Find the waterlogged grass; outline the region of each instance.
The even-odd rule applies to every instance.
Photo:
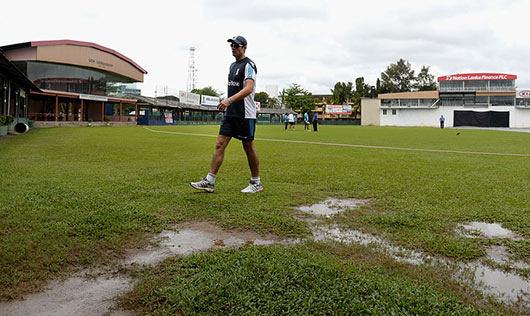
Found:
[[[437,291],[428,285],[413,279],[386,272],[379,267],[360,266],[351,261],[343,262],[331,255],[298,247],[257,247],[238,250],[220,251],[193,255],[186,258],[176,258],[166,261],[154,272],[149,270],[143,274],[141,280],[132,293],[121,301],[128,307],[149,315],[369,315],[491,315],[472,306],[464,304],[450,294]]]
[[[183,221],[208,220],[228,229],[240,229],[286,236],[303,236],[309,234],[308,225],[295,219],[293,206],[318,202],[329,196],[370,199],[370,203],[361,209],[338,215],[333,219],[345,226],[381,235],[399,245],[459,260],[475,259],[485,254],[485,240],[461,238],[455,231],[457,224],[468,221],[497,222],[528,239],[530,235],[530,180],[530,157],[499,156],[355,148],[256,140],[265,192],[254,195],[243,195],[239,191],[247,185],[250,176],[245,155],[239,141],[233,140],[227,150],[224,163],[218,175],[215,194],[206,194],[193,190],[188,183],[204,176],[208,170],[215,141],[214,137],[153,133],[139,127],[101,127],[97,128],[54,128],[33,130],[26,134],[0,139],[0,298],[11,298],[39,288],[49,279],[70,270],[111,261],[121,257],[125,248],[144,244],[149,234]],[[458,136],[453,129],[352,127],[321,126],[318,133],[299,130],[285,132],[282,126],[257,126],[257,138],[366,145],[482,152],[530,154],[530,134],[481,130],[462,130]],[[152,127],[162,131],[217,135],[217,126]],[[528,241],[506,241],[516,257],[530,263],[530,247]]]

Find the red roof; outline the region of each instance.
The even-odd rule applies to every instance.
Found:
[[[112,54],[126,61],[132,65],[140,71],[145,74],[148,72],[141,67],[132,60],[116,51],[94,43],[88,42],[79,41],[71,40],[51,40],[49,41],[32,41],[31,44],[32,47],[44,46],[65,45],[72,45],[79,46],[90,47]]]

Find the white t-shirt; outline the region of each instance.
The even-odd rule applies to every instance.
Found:
[[[291,112],[288,116],[288,119],[289,123],[294,123],[294,116]]]

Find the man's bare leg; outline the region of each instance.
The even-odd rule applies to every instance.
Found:
[[[259,177],[259,160],[258,155],[255,149],[253,141],[242,141],[243,146],[246,154],[252,177],[255,178]]]
[[[211,165],[209,171],[209,173],[213,174],[217,174],[223,162],[225,150],[227,146],[231,139],[231,137],[230,136],[218,135],[218,138],[215,147],[214,156],[213,154]]]
[[[218,171],[223,161],[224,157],[224,152],[231,138],[231,137],[219,135],[216,143],[215,150],[209,172],[207,176],[201,180],[197,182],[190,182],[190,184],[193,188],[211,193],[215,192],[214,191],[215,178]]]

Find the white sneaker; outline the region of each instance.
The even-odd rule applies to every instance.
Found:
[[[244,189],[240,191],[243,193],[256,193],[261,192],[263,191],[263,187],[261,183],[262,182],[257,183],[252,181],[251,180],[248,186]]]
[[[207,191],[205,192],[213,193],[214,191],[214,184],[210,183],[206,178],[203,178],[203,179],[197,182],[190,182],[190,185],[194,188],[200,190]]]

